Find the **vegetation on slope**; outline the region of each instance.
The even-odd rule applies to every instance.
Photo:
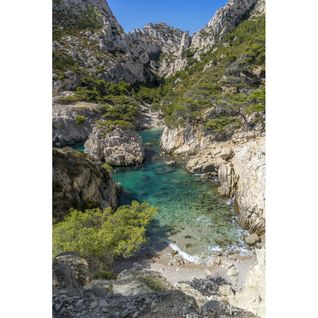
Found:
[[[246,116],[256,112],[263,113],[265,109],[265,17],[258,17],[241,23],[233,31],[226,35],[218,47],[202,56],[200,62],[196,62],[192,57],[195,53],[188,50],[186,53],[190,66],[166,80],[163,85],[156,88],[141,87],[137,93],[142,99],[153,103],[164,112],[166,124],[170,126],[184,125],[195,120],[202,122],[209,131],[221,132],[231,127],[235,129],[248,124],[253,126],[253,123],[247,123]],[[206,117],[206,110],[210,111]]]
[[[114,212],[109,208],[102,210],[98,209],[86,210],[84,212],[74,210],[62,221],[54,225],[53,230],[53,254],[56,255],[63,252],[70,251],[78,252],[83,257],[88,260],[94,268],[104,269],[111,265],[113,257],[117,256],[128,257],[134,254],[146,241],[146,228],[157,210],[146,203],[139,203],[135,201],[129,206],[125,205],[120,207]]]

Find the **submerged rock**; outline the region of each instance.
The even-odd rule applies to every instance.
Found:
[[[62,219],[68,212],[70,208],[81,209],[97,207],[102,208],[110,207],[115,209],[118,203],[117,194],[117,187],[110,174],[95,161],[87,155],[79,152],[70,148],[65,148],[61,149],[53,148],[53,217],[57,219]]]
[[[142,164],[145,155],[141,138],[132,128],[120,127],[109,128],[100,125],[96,125],[85,144],[85,151],[96,159],[114,166],[133,166]]]

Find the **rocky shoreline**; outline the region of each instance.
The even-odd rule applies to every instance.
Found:
[[[259,306],[255,309],[232,305],[237,299],[238,294],[243,299],[250,297],[256,297],[245,287],[245,282],[250,279],[249,270],[256,262],[254,257],[244,257],[234,254],[217,256],[214,262],[208,265],[197,265],[189,263],[174,266],[166,262],[172,251],[168,249],[150,258],[137,259],[116,266],[125,265],[115,280],[90,280],[88,267],[84,260],[75,255],[62,255],[56,258],[55,265],[55,285],[63,283],[63,288],[54,289],[54,317],[61,317],[127,317],[148,317],[152,316],[159,317],[246,317],[257,317],[260,313]],[[73,280],[63,281],[63,270],[72,273]],[[171,257],[177,259],[177,254]],[[63,266],[58,264],[62,262]]]

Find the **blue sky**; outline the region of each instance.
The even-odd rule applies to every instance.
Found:
[[[156,23],[160,22],[164,22],[171,26],[179,28],[185,31],[189,30],[191,34],[206,25],[217,9],[223,6],[228,0],[107,0],[108,3],[113,13],[126,32],[133,30],[131,29],[140,28],[150,22]]]

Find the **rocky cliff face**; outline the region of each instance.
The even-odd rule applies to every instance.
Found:
[[[55,0],[53,7],[53,56],[54,80],[53,84],[54,92],[73,89],[77,86],[79,78],[87,73],[115,82],[122,80],[129,82],[152,80],[156,77],[170,75],[181,66],[175,62],[189,45],[190,38],[188,34],[177,29],[170,27],[163,23],[159,24],[149,24],[126,35],[104,0]]]
[[[105,127],[98,125],[96,125],[85,144],[85,152],[86,152],[96,159],[114,166],[131,166],[141,164],[144,159],[144,152],[141,138],[138,135],[134,130],[128,127]]]
[[[265,11],[265,0],[230,0],[227,5],[219,10],[211,20],[208,25],[190,37],[188,33],[175,28],[170,27],[163,23],[146,25],[145,27],[126,34],[112,13],[105,0],[55,0],[53,4],[53,84],[54,92],[57,93],[62,90],[72,90],[77,86],[81,77],[88,73],[104,79],[116,82],[122,80],[129,82],[141,82],[150,81],[158,77],[166,77],[172,75],[186,67],[189,63],[186,52],[189,48],[194,53],[194,58],[199,59],[201,54],[211,49],[230,31],[240,22],[249,16],[263,15]]]
[[[59,149],[53,148],[53,217],[56,219],[62,219],[68,212],[70,208],[82,210],[88,208],[98,207],[102,209],[108,207],[117,208],[117,187],[110,174],[97,163],[86,155],[74,150],[70,148]]]
[[[71,145],[76,143],[87,139],[92,130],[92,127],[99,118],[101,117],[102,113],[100,108],[97,104],[84,102],[78,102],[74,104],[70,104],[64,105],[54,102],[53,105],[52,120],[53,118],[53,146],[60,146]]]
[[[214,16],[205,27],[198,32],[194,34],[191,44],[191,48],[198,50],[203,50],[208,47],[210,48],[219,42],[225,34],[234,29],[250,12],[258,1],[259,0],[230,0],[225,6],[217,11]]]
[[[240,211],[238,218],[238,223],[243,227],[257,233],[262,234],[265,230],[265,216],[264,212],[265,204],[265,140],[262,132],[253,131],[247,132],[238,132],[228,141],[219,142],[214,140],[213,136],[206,135],[200,126],[189,125],[184,128],[165,128],[164,132],[161,139],[161,145],[164,151],[172,154],[185,156],[188,159],[187,168],[191,173],[202,173],[209,177],[214,178],[216,172],[220,183],[219,191],[222,196],[235,197]]]
[[[265,252],[265,248],[255,250],[257,258],[257,264],[250,270],[248,274],[247,281],[242,291],[236,294],[229,297],[228,300],[229,303],[234,306],[238,306],[243,309],[247,310],[251,312],[259,317],[264,318],[265,316]]]

